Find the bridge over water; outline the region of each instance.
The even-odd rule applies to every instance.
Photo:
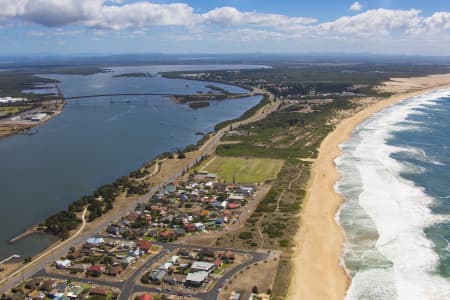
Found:
[[[112,93],[110,94],[99,94],[87,95],[77,96],[65,97],[63,96],[64,100],[86,99],[90,99],[94,98],[103,97],[130,96],[154,96],[169,97],[178,96],[183,97],[188,95],[175,94],[171,93]]]

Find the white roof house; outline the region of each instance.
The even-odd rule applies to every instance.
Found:
[[[104,243],[104,239],[101,237],[92,237],[88,239],[87,242],[89,244],[95,245],[99,245]]]
[[[197,230],[203,230],[205,229],[205,225],[202,223],[196,223],[194,224]]]
[[[167,271],[174,265],[170,262],[167,262],[157,268],[160,270],[164,270]]]
[[[229,202],[242,202],[245,198],[245,196],[243,195],[237,194],[233,194],[229,196],[228,199]]]
[[[172,256],[169,261],[169,262],[173,264],[177,264],[179,262],[180,258],[180,256]]]
[[[209,273],[213,271],[215,267],[215,264],[207,262],[199,261],[195,261],[191,266],[191,271],[194,272],[204,271]]]
[[[35,113],[37,114],[33,114],[30,118],[31,121],[40,121],[46,118],[47,116],[47,114],[45,113]]]
[[[26,101],[28,99],[22,98],[5,97],[0,97],[0,103],[10,103]]]
[[[203,283],[208,277],[209,273],[205,271],[197,271],[199,272],[190,273],[189,272],[185,280],[189,283],[199,285]]]
[[[59,269],[64,269],[70,266],[72,262],[70,261],[72,260],[66,259],[64,260],[57,260],[56,263],[56,267]]]

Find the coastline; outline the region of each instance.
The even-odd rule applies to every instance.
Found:
[[[66,240],[59,240],[54,242],[45,249],[34,256],[31,263],[24,265],[20,263],[11,266],[11,273],[5,274],[4,279],[0,279],[0,295],[2,290],[6,290],[15,286],[14,281],[21,282],[20,271],[26,270],[31,275],[40,270],[40,266],[52,261],[53,256],[62,256],[69,250],[70,246],[78,244],[84,241],[84,236],[94,235],[99,229],[104,228],[110,223],[122,217],[124,211],[132,211],[137,204],[148,200],[149,196],[156,192],[157,189],[163,185],[173,181],[183,173],[183,171],[192,167],[196,164],[199,158],[214,151],[227,128],[219,128],[205,140],[200,139],[198,149],[190,152],[186,152],[186,159],[160,160],[159,156],[145,164],[150,164],[156,163],[157,168],[152,176],[154,182],[154,186],[147,194],[126,199],[119,199],[113,209],[99,218],[90,223],[86,222],[84,228],[83,226],[71,231],[69,238]],[[260,102],[243,113],[240,117],[227,121],[235,127],[262,119],[267,115],[278,108],[278,102],[274,101],[273,95],[269,93],[262,93]],[[17,240],[29,236],[30,227],[24,233],[12,238]],[[267,95],[268,103],[264,103],[265,95]],[[265,104],[260,106],[261,102]],[[82,237],[79,233],[83,233]],[[249,111],[251,114],[247,115]]]
[[[248,90],[249,94],[244,96],[247,97],[254,95],[260,95],[262,98],[259,103],[243,112],[240,117],[220,122],[215,125],[215,127],[225,122],[228,124],[239,124],[237,126],[260,119],[262,114],[269,114],[263,109],[267,106],[271,106],[271,102],[267,103],[264,103],[266,95],[270,101],[274,101],[271,94],[263,92],[258,89],[253,90]],[[188,158],[193,155],[202,150],[203,146],[210,144],[213,140],[218,138],[216,136],[223,133],[223,126],[215,132],[212,132],[202,135],[203,137],[198,140],[196,144],[197,148],[196,150],[187,152]],[[45,230],[40,229],[38,224],[34,224],[23,231],[12,237],[7,241],[12,244],[13,244],[34,234],[46,233]],[[65,101],[52,116],[50,115],[42,121],[29,124],[28,127],[10,133],[6,135],[0,135],[0,139],[19,134],[35,127],[46,123],[63,112]],[[162,167],[162,163],[168,159],[160,159],[161,155],[165,155],[162,153],[144,164],[145,165],[151,165],[155,164]],[[171,166],[169,168],[171,172],[176,172],[175,168]],[[56,242],[52,244],[48,246],[53,247]],[[159,171],[152,174],[152,176],[156,175]],[[230,100],[234,98],[226,98]],[[247,116],[250,111],[251,114]],[[39,253],[35,254],[39,256]]]
[[[13,121],[8,119],[0,120],[0,140],[17,134],[24,134],[29,131],[36,127],[44,124],[56,117],[64,111],[65,102],[63,99],[61,105],[57,102],[62,100],[57,98],[56,103],[56,108],[53,112],[53,114],[49,115],[45,118],[39,122],[23,121]],[[16,115],[19,116],[23,114],[27,114],[31,112],[41,110],[42,106],[41,107],[26,111]],[[4,128],[11,128],[10,132],[2,132],[1,129]],[[43,105],[47,105],[50,103],[44,102]]]
[[[407,99],[439,89],[450,88],[450,74],[411,78],[393,79],[383,85],[382,90],[393,92],[393,96],[375,103],[361,110],[352,116],[341,121],[336,127],[322,142],[319,149],[319,154],[313,165],[304,204],[299,223],[300,227],[296,239],[296,254],[293,260],[294,272],[288,292],[288,299],[344,299],[351,280],[342,263],[343,245],[345,241],[345,234],[341,226],[337,223],[336,215],[344,200],[335,190],[335,185],[340,176],[335,165],[334,161],[341,153],[339,146],[349,138],[356,127],[375,113],[383,109]]]

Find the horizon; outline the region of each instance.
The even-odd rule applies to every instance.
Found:
[[[324,0],[312,3],[300,3],[290,0],[279,3],[275,1],[235,0],[215,0],[206,2],[195,0],[176,1],[168,0],[151,1],[147,0],[33,0],[16,1],[10,0],[0,0],[0,56],[24,55],[43,56],[62,55],[73,56],[96,55],[145,55],[158,53],[175,54],[243,54],[257,52],[268,54],[355,54],[366,53],[376,55],[447,56],[450,52],[450,3],[424,3],[414,0],[407,3],[397,0],[338,1]]]

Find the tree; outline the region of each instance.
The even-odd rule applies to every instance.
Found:
[[[23,262],[24,264],[28,263],[32,261],[32,257],[27,257],[25,258],[24,258]]]
[[[259,294],[257,286],[254,286],[252,289],[252,293],[255,294]]]
[[[179,149],[177,150],[178,158],[181,159],[185,159],[186,157],[185,153]]]

